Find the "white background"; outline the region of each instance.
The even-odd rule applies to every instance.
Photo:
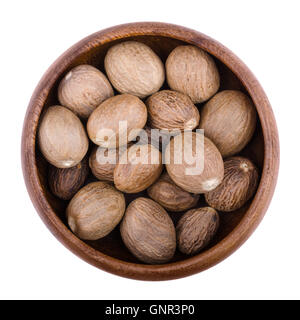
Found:
[[[300,78],[300,36],[299,1],[199,1],[155,0],[74,1],[13,1],[1,1],[0,8],[0,64],[1,157],[0,186],[1,203],[0,238],[0,298],[5,299],[202,299],[271,299],[300,298],[300,206],[298,202],[300,198],[300,154],[299,150],[300,106],[299,96]],[[202,273],[183,279],[165,282],[146,282],[124,279],[99,270],[82,261],[61,245],[47,229],[35,211],[26,191],[21,170],[20,145],[23,118],[31,95],[41,76],[55,59],[73,44],[89,34],[114,25],[136,21],[158,21],[178,24],[203,32],[224,44],[245,62],[258,78],[265,90],[273,107],[279,129],[281,146],[281,163],[279,179],[273,200],[265,217],[254,234],[238,251],[218,265]]]

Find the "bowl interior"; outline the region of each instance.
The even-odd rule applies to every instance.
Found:
[[[63,76],[72,68],[80,64],[90,64],[98,68],[104,72],[104,68],[103,63],[106,52],[111,46],[121,41],[134,40],[142,42],[150,46],[161,58],[164,63],[171,51],[178,45],[187,44],[186,42],[168,37],[146,35],[148,36],[139,36],[129,37],[125,39],[118,39],[90,49],[87,53],[80,55],[72,61],[64,72],[58,79],[50,91],[44,107],[44,111],[48,107],[55,104],[59,104],[57,97],[57,91],[58,85]],[[106,237],[96,241],[84,241],[89,245],[99,251],[107,255],[124,261],[142,264],[127,250],[122,241],[120,236],[119,227],[118,227]],[[39,177],[47,199],[52,208],[63,223],[67,226],[65,214],[65,210],[68,203],[57,198],[50,193],[47,180],[48,169],[48,165],[36,145],[36,164],[38,169]],[[244,207],[234,212],[228,213],[220,213],[221,224],[216,237],[204,251],[209,249],[229,234],[239,223],[245,214],[252,200],[250,200]],[[258,119],[255,133],[251,141],[240,154],[249,158],[262,170],[264,158],[264,140],[259,119]],[[247,94],[249,94],[241,82],[229,68],[220,61],[214,57],[221,76],[221,83],[220,90],[231,89],[240,90]],[[184,255],[177,251],[173,258],[172,262],[188,259],[189,256]],[[131,195],[126,195],[126,199],[128,203],[137,197],[146,194],[142,193]],[[173,213],[169,212],[175,224],[183,213]],[[203,195],[199,201],[199,206],[205,206]],[[95,180],[91,174],[86,183]],[[202,105],[198,104],[199,110],[201,110]],[[164,87],[168,88],[165,82]]]

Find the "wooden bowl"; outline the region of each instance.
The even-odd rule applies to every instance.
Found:
[[[98,32],[84,39],[72,47],[59,57],[44,75],[34,92],[28,107],[24,122],[22,141],[22,163],[24,176],[27,188],[32,201],[38,213],[55,237],[74,253],[94,266],[117,275],[140,280],[165,280],[179,278],[197,273],[214,265],[227,257],[246,241],[257,226],[265,214],[273,194],[277,178],[279,162],[279,145],[276,124],[269,102],[262,88],[250,70],[232,52],[216,41],[198,32],[179,26],[152,22],[120,25]],[[190,44],[200,47],[214,56],[222,78],[220,90],[225,89],[238,89],[243,91],[251,97],[256,107],[259,117],[255,134],[251,142],[241,153],[251,158],[261,170],[261,180],[256,194],[243,208],[232,213],[221,213],[221,224],[220,229],[212,244],[201,253],[193,257],[189,257],[177,252],[170,263],[162,265],[147,265],[140,262],[130,254],[122,242],[117,228],[108,236],[97,241],[82,241],[71,232],[66,223],[65,210],[67,203],[56,198],[49,192],[47,181],[47,163],[39,152],[36,141],[36,134],[41,112],[50,105],[57,104],[57,87],[63,76],[74,66],[85,63],[94,65],[103,71],[103,61],[108,48],[117,43],[130,39],[140,41],[148,45],[165,61],[168,55],[177,45]],[[181,214],[170,214],[176,221]]]

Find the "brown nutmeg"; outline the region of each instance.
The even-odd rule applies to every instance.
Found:
[[[170,141],[171,137],[177,135],[175,134],[180,134],[180,131],[172,131],[155,129],[151,128],[148,124],[140,132],[140,133],[136,140],[139,144],[151,144],[158,149],[163,152]]]
[[[172,220],[163,208],[153,200],[141,197],[131,202],[126,211],[120,229],[122,238],[126,246],[132,254],[145,263],[154,264],[159,264],[167,262],[173,257],[176,247],[176,238],[175,229]]]
[[[89,169],[86,156],[80,163],[75,166],[71,168],[67,168],[61,169],[50,165],[48,175],[48,181],[51,192],[56,196],[64,200],[68,200],[72,198],[75,193],[81,188],[85,181],[89,171]]]
[[[58,97],[61,104],[67,107],[80,117],[86,119],[99,104],[113,95],[113,89],[105,75],[101,71],[90,65],[79,65],[67,73],[60,83],[58,90]]]
[[[168,210],[175,212],[180,212],[192,208],[196,205],[198,201],[200,196],[195,194],[190,193],[184,190],[175,184],[171,179],[167,173],[165,173],[152,185],[147,189],[148,194],[150,198],[151,198],[158,203]]]
[[[91,140],[96,144],[104,148],[113,148],[124,145],[136,138],[139,133],[139,130],[145,126],[147,119],[147,109],[144,103],[138,98],[132,95],[126,94],[121,94],[108,99],[95,109],[88,119],[87,128],[88,134]],[[123,129],[123,125],[127,127],[127,132]]]
[[[67,215],[68,223],[71,229],[79,238],[87,240],[97,240],[107,235],[113,230],[123,217],[125,210],[125,202],[124,195],[108,183],[102,182],[94,182],[87,185],[80,190],[75,195],[70,202],[67,208]]]
[[[48,108],[44,115],[42,117],[38,132],[38,140],[41,151],[48,162],[59,168],[69,168],[78,164],[84,157],[88,149],[88,145],[89,145],[87,136],[83,126],[80,120],[73,112],[66,108],[61,106],[53,106]]]
[[[194,103],[199,103],[207,100],[217,92],[220,84],[220,78],[218,70],[212,57],[203,50],[195,46],[186,45],[176,47],[169,55],[166,62],[166,74],[169,87],[173,90],[187,94]]]
[[[149,144],[143,145],[135,144],[126,150],[122,155],[119,160],[119,162],[116,166],[114,172],[114,183],[117,189],[127,193],[136,193],[142,191],[146,189],[153,183],[157,180],[161,173],[163,168],[162,161],[162,157],[160,151],[153,146]]]
[[[109,49],[104,61],[106,72],[111,83],[120,93],[126,93],[134,95],[141,98],[148,96],[159,90],[163,83],[165,78],[164,66],[159,58],[150,47],[142,43],[134,41],[127,41],[115,45]]]
[[[155,136],[154,133],[152,139],[151,136],[151,132],[152,128],[148,125],[147,125],[139,132],[141,133],[137,136],[136,141],[140,144],[150,144],[154,145],[159,150],[162,142],[162,138],[159,135],[159,134],[158,130],[153,132],[155,132]]]
[[[216,94],[211,100],[206,103],[201,112],[200,128],[204,130],[205,135],[212,140],[219,150],[224,158],[235,154],[242,150],[250,140],[254,132],[256,125],[256,113],[255,108],[250,98],[240,91],[232,90],[226,90]]]
[[[118,148],[114,148],[110,149],[106,148],[102,148],[99,146],[94,147],[89,158],[89,166],[93,174],[97,179],[105,181],[113,181],[114,170],[119,160],[119,156],[123,154],[131,144],[125,145]]]
[[[89,160],[89,166],[91,170],[93,175],[98,179],[104,181],[113,181],[113,174],[116,164],[118,161],[119,157],[119,153],[118,148],[106,149],[108,148],[102,148],[98,146],[95,146],[92,151]]]
[[[192,209],[186,212],[180,219],[176,227],[177,243],[178,247],[181,252],[185,254],[192,255],[197,253],[207,246],[217,232],[219,225],[219,216],[216,210],[212,208],[208,207],[202,207],[204,208]]]
[[[214,190],[205,194],[206,202],[215,209],[228,212],[236,210],[242,207],[254,194],[257,188],[259,179],[258,170],[250,160],[242,157],[232,157],[224,161],[224,178],[221,184]]]
[[[186,132],[185,134],[181,134],[171,139],[171,140],[165,151],[166,167],[168,173],[170,177],[178,186],[187,191],[193,193],[204,193],[214,189],[221,183],[224,173],[224,166],[222,156],[214,144],[207,138],[197,132]]]
[[[163,90],[154,94],[147,99],[146,104],[148,108],[149,123],[150,127],[162,130],[192,130],[197,127],[200,119],[199,111],[188,96],[182,93],[174,91],[168,90]]]

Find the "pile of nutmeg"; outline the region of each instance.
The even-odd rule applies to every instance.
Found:
[[[165,65],[150,47],[140,42],[126,41],[114,45],[107,52],[104,62],[106,75],[92,65],[79,65],[68,72],[61,81],[58,90],[58,99],[60,104],[46,108],[42,115],[38,132],[39,149],[50,164],[48,179],[50,190],[56,197],[69,201],[66,212],[68,224],[75,235],[84,240],[95,240],[105,237],[120,224],[121,236],[126,246],[133,255],[145,263],[160,264],[171,260],[177,247],[184,254],[193,255],[199,252],[214,238],[219,226],[219,211],[223,214],[239,209],[255,194],[259,179],[258,169],[250,160],[238,155],[252,138],[256,125],[256,110],[250,98],[241,91],[227,90],[218,92],[220,84],[220,76],[213,58],[200,48],[190,45],[178,46],[168,56]],[[183,157],[178,162],[178,155],[188,152],[195,161],[199,160],[201,170],[195,171],[195,164]],[[175,227],[168,212],[177,212],[181,217]],[[127,194],[134,194],[132,202],[126,202]],[[200,207],[200,197],[204,197],[207,205]],[[90,169],[96,182],[87,179]],[[184,140],[184,132],[190,134],[190,140]],[[198,129],[204,129],[204,136]]]

